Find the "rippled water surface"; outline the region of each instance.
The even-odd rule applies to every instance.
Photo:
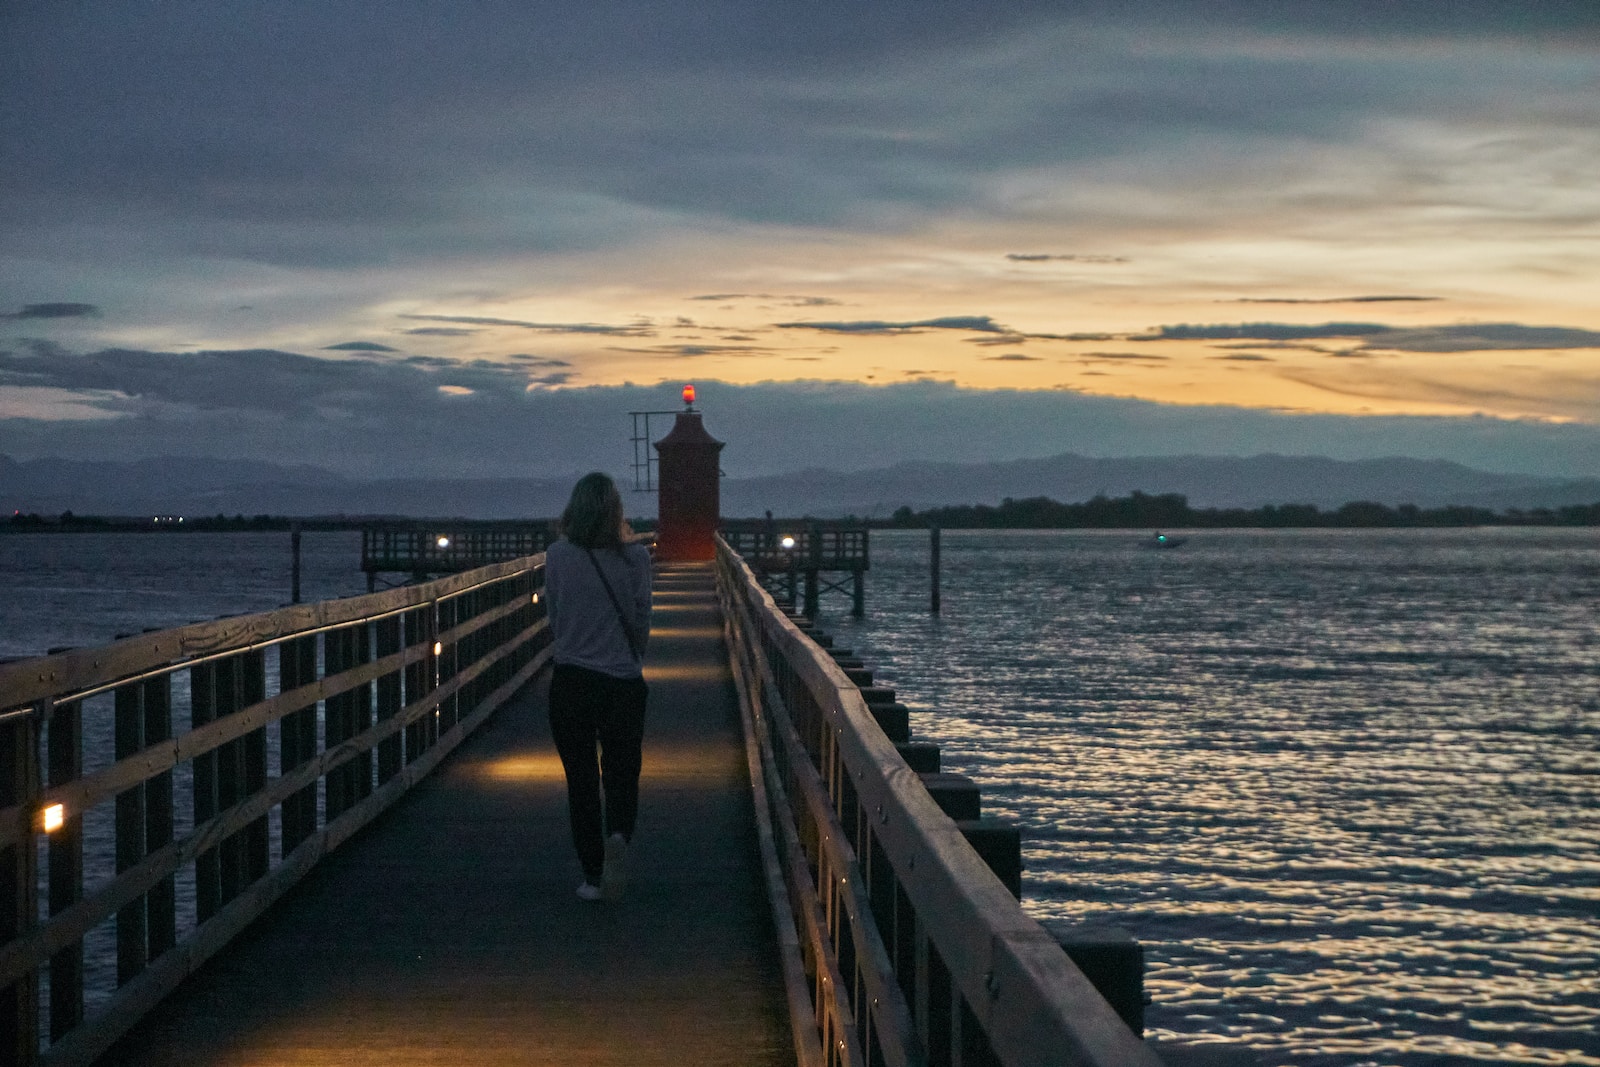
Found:
[[[946,766],[982,782],[986,813],[1019,819],[1025,829],[1025,906],[1041,917],[1099,918],[1125,926],[1146,945],[1151,1035],[1233,1043],[1270,1064],[1600,1064],[1600,535],[1591,530],[1199,532],[1180,550],[1144,551],[1129,533],[945,532],[942,617],[928,615],[928,538],[921,532],[874,532],[867,618],[850,620],[847,601],[823,599],[826,625],[862,653],[915,709],[914,729],[943,743]],[[49,646],[100,644],[121,633],[276,607],[289,599],[289,535],[275,534],[0,536],[0,658],[41,654]],[[307,601],[363,591],[358,534],[306,534],[303,592]]]
[[[51,533],[0,535],[0,659],[36,656],[58,646],[92,646],[147,628],[167,628],[227,615],[267,611],[290,602],[292,562],[289,533],[184,533]],[[365,592],[365,578],[360,569],[360,532],[306,532],[302,537],[302,599],[308,602]]]
[[[1024,824],[1026,908],[1039,917],[1091,918],[1121,924],[1145,944],[1152,1036],[1236,1043],[1269,1064],[1600,1063],[1600,536],[1594,530],[1494,530],[1201,532],[1177,550],[1147,551],[1127,532],[945,532],[942,616],[930,617],[927,533],[874,531],[865,620],[850,620],[847,600],[823,601],[825,626],[863,655],[914,709],[913,730],[943,744],[946,768],[980,780],[986,811]]]

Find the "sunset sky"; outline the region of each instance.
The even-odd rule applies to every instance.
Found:
[[[1600,7],[1591,0],[1483,3],[794,3],[97,3],[15,2],[0,7],[0,451],[18,458],[214,455],[322,465],[357,474],[553,474],[622,462],[631,408],[670,406],[679,382],[695,380],[736,474],[932,458],[1249,452],[1440,456],[1487,468],[1577,476],[1600,467]],[[861,428],[847,442],[816,430],[842,418]]]

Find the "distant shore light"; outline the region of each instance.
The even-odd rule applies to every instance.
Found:
[[[439,549],[447,549],[450,545],[450,537],[442,535],[437,537],[436,544]]]

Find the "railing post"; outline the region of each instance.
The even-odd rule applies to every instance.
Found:
[[[270,869],[270,838],[268,818],[263,814],[234,835],[235,860],[238,870],[234,895],[267,874]],[[267,731],[263,725],[233,742],[237,747],[235,759],[239,768],[235,804],[243,801],[265,788],[268,774]],[[266,699],[265,653],[260,649],[237,656],[239,709],[252,706]]]
[[[393,717],[403,706],[402,671],[397,670],[378,678],[376,685],[376,716],[379,721]],[[403,646],[402,618],[397,615],[380,620],[375,624],[376,658],[381,659],[400,652]],[[402,767],[402,741],[398,732],[379,742],[377,756],[377,782],[381,785],[391,779]]]
[[[325,699],[324,750],[331,750],[360,733],[371,725],[372,708],[369,683]],[[371,793],[372,753],[363,752],[330,771],[326,777],[326,817],[329,822]],[[366,661],[370,654],[369,626],[363,621],[324,634],[324,677],[333,677]]]
[[[299,604],[301,600],[301,550],[302,534],[300,524],[296,522],[291,525],[291,553],[292,557],[291,576],[291,604]]]
[[[193,821],[195,826],[203,825],[219,811],[219,750],[196,755],[192,762],[193,784]],[[219,909],[222,899],[220,861],[217,846],[197,854],[195,861],[196,909],[198,923],[204,923]],[[190,669],[191,729],[197,729],[218,718],[218,663],[202,663]]]
[[[437,604],[430,602],[404,614],[406,647],[423,646],[423,657],[406,667],[404,699],[407,705],[415,704],[436,688],[437,659],[432,648],[437,631],[436,620]],[[416,760],[431,743],[430,734],[434,721],[433,716],[424,716],[410,722],[405,729],[405,747],[404,760],[408,764]]]
[[[145,847],[147,853],[166,847],[175,839],[174,775],[170,769],[152,776],[145,782]],[[154,960],[176,946],[176,894],[175,875],[169,874],[156,883],[146,895],[147,959]],[[144,684],[143,709],[144,714],[143,739],[146,747],[171,740],[173,735],[171,674],[165,674]]]
[[[9,943],[35,928],[38,922],[36,828],[31,821],[17,842],[0,851],[0,943]],[[31,820],[39,790],[38,771],[39,723],[45,710],[43,705],[0,724],[0,809],[16,805]],[[39,989],[37,971],[30,971],[0,993],[0,1065],[32,1065],[38,1054]]]
[[[141,862],[148,854],[171,841],[173,812],[171,771],[164,771],[116,796],[116,869],[119,874]],[[118,986],[137,976],[151,960],[171,947],[175,939],[174,884],[171,875],[117,912]],[[165,675],[120,687],[114,692],[115,754],[118,761],[134,756],[171,736],[170,676]]]
[[[145,783],[141,782],[118,794],[115,801],[115,862],[118,875],[135,865],[146,856],[146,804]],[[147,962],[147,899],[142,896],[117,911],[118,983],[123,984],[143,970]],[[135,755],[144,749],[143,683],[134,683],[117,688],[114,698],[114,754],[119,761]]]
[[[807,524],[806,535],[807,563],[805,573],[803,614],[808,618],[815,618],[819,609],[819,575],[822,557],[822,535],[817,523],[813,522]]]
[[[317,709],[315,702],[287,713],[279,721],[280,747],[280,775],[286,775],[315,758],[317,747]],[[285,798],[280,807],[282,820],[281,855],[285,857],[316,831],[317,785],[313,782]],[[317,639],[314,635],[290,639],[279,646],[279,691],[286,692],[314,683],[317,679]]]
[[[51,917],[62,912],[81,900],[83,875],[83,813],[75,811],[68,814],[61,826],[48,836],[48,906]],[[52,954],[50,965],[50,1040],[59,1040],[83,1019],[83,945],[80,939]],[[82,704],[72,701],[52,705],[47,718],[47,761],[48,787],[55,788],[67,785],[82,775]]]

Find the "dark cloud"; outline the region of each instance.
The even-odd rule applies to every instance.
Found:
[[[1011,261],[1028,263],[1060,261],[1096,264],[1121,264],[1131,262],[1126,257],[1107,255],[1077,254],[1007,253],[1006,258]]]
[[[1291,305],[1308,304],[1384,303],[1399,302],[1440,302],[1440,297],[1412,295],[1365,295],[1359,296],[1328,298],[1239,298],[1226,302],[1256,304],[1287,304]]]
[[[655,331],[645,323],[621,326],[587,323],[543,323],[487,317],[408,314],[400,317],[408,319],[467,324],[471,325],[509,327],[556,334],[582,334],[624,336],[654,336]]]
[[[983,361],[1022,362],[1028,362],[1041,361],[1042,357],[1031,356],[1019,353],[1009,353],[1000,355],[987,357],[983,357]]]
[[[1530,88],[1564,94],[1537,114],[1592,127],[1580,105],[1593,88],[1559,62],[1531,67],[1515,60],[1590,39],[1600,19],[1592,0],[1504,4],[1185,2],[977,5],[947,0],[858,5],[844,22],[826,6],[717,0],[657,5],[490,1],[452,7],[398,0],[378,15],[355,0],[285,0],[268,5],[99,10],[89,19],[69,4],[7,4],[7,60],[0,63],[0,246],[125,273],[134,259],[342,266],[622,247],[652,230],[725,221],[902,230],[990,200],[994,176],[1031,169],[1175,155],[1158,176],[1184,182],[1196,147],[1232,154],[1274,138],[1327,145],[1392,115],[1528,114]],[[1474,64],[1440,46],[1458,40],[1491,41],[1506,63]],[[127,257],[105,257],[107,221],[129,232]]]
[[[988,347],[1014,345],[1022,345],[1032,341],[1103,342],[1123,339],[1122,335],[1102,333],[1080,333],[1064,334],[1042,333],[1027,333],[1005,330],[993,336],[981,336],[962,339],[966,343]]]
[[[1223,355],[1208,357],[1216,360],[1246,362],[1276,362],[1273,357],[1251,352],[1236,352]]]
[[[571,362],[564,360],[551,358],[522,353],[508,355],[504,358],[518,362],[525,366],[534,367],[571,367]]]
[[[1108,362],[1169,362],[1171,357],[1156,354],[1113,351],[1093,351],[1079,354],[1063,361],[1066,362],[1091,363]]]
[[[431,336],[454,337],[468,336],[478,333],[478,330],[455,327],[419,327],[403,331],[406,335],[421,336]]]
[[[1373,323],[1333,322],[1313,325],[1273,323],[1253,323],[1226,325],[1174,325],[1157,327],[1153,332],[1126,336],[1129,341],[1216,339],[1245,339],[1253,341],[1286,341],[1299,339],[1344,338],[1360,340],[1362,351],[1451,352],[1501,350],[1600,349],[1600,331],[1562,327],[1531,326],[1512,323],[1463,324],[1414,328],[1402,328]]]
[[[789,296],[759,293],[724,293],[690,296],[689,300],[723,302],[747,299],[777,302],[786,306],[804,307],[842,306],[842,301],[833,298],[812,296]]]
[[[324,346],[324,350],[331,351],[347,351],[381,353],[389,353],[399,351],[391,347],[373,342],[352,341],[334,345]]]
[[[1532,326],[1510,323],[1483,323],[1404,329],[1391,329],[1367,341],[1366,348],[1413,352],[1454,352],[1500,350],[1600,349],[1600,331],[1562,327]]]
[[[1204,325],[1179,324],[1156,327],[1153,332],[1128,336],[1126,340],[1135,341],[1215,339],[1284,340],[1323,338],[1359,338],[1390,332],[1392,328],[1383,324],[1346,322],[1333,322],[1314,325],[1306,325],[1275,323],[1259,323]]]
[[[874,320],[843,322],[786,322],[773,324],[778,328],[795,329],[810,329],[826,332],[853,334],[881,334],[896,335],[917,332],[926,329],[945,329],[1016,335],[987,316],[951,316],[916,321],[892,322]]]
[[[1211,347],[1227,350],[1254,350],[1259,349],[1301,351],[1307,351],[1324,355],[1338,350],[1327,346],[1301,342],[1285,341],[1252,341],[1239,343],[1215,345]]]
[[[612,347],[611,351],[653,355],[671,358],[679,358],[705,356],[746,356],[769,353],[771,349],[740,345],[724,345],[681,344],[677,345],[661,345],[643,348]]]
[[[61,302],[39,303],[25,305],[20,311],[8,314],[0,314],[0,319],[9,320],[34,320],[91,317],[99,315],[99,310],[95,305],[84,303]]]

